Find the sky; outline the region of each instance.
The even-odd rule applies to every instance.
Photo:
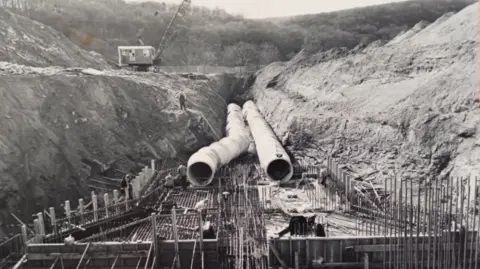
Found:
[[[247,18],[257,19],[262,18],[290,16],[304,14],[310,14],[326,12],[357,7],[382,4],[387,3],[404,1],[406,0],[192,0],[192,5],[204,6],[209,8],[213,8],[217,7],[223,9],[232,14],[240,14]],[[181,0],[149,0],[152,1],[180,4]],[[128,2],[141,2],[147,0],[124,0]]]

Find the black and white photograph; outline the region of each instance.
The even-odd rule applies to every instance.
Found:
[[[480,63],[477,58],[480,2],[473,0],[47,0],[0,0],[0,269],[376,269],[480,269],[480,133]]]

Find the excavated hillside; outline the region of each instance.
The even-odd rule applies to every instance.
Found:
[[[0,61],[5,61],[37,67],[60,66],[69,67],[73,66],[103,69],[109,66],[98,53],[84,51],[72,43],[61,34],[50,27],[11,12],[5,9],[0,7]]]
[[[293,143],[291,150],[306,162],[316,162],[330,154],[338,158],[360,177],[398,174],[417,181],[429,180],[437,176],[476,176],[480,168],[480,136],[478,132],[480,121],[479,101],[476,87],[478,76],[476,72],[476,47],[478,7],[476,3],[455,14],[447,14],[428,26],[422,21],[411,30],[394,39],[391,43],[374,42],[368,47],[359,47],[351,51],[337,49],[312,55],[301,53],[287,63],[274,63],[259,71],[251,93],[279,137],[289,131]]]
[[[186,161],[189,154],[222,136],[227,102],[245,90],[245,83],[232,75],[211,75],[192,78],[162,73],[136,73],[123,70],[112,70],[100,55],[83,51],[51,28],[4,10],[0,8],[0,90],[2,95],[0,113],[0,144],[2,157],[0,161],[0,221],[8,220],[9,211],[26,218],[30,214],[69,199],[73,202],[87,193],[88,178],[95,176],[95,169],[85,164],[85,160],[114,163],[116,168],[126,171],[147,163],[150,159]],[[474,4],[455,14],[448,14],[431,24],[423,22],[388,43],[375,42],[366,47],[359,46],[353,50],[336,49],[312,55],[302,52],[288,63],[274,63],[256,73],[255,82],[246,96],[254,98],[279,138],[290,132],[291,144],[288,149],[304,163],[319,163],[331,154],[361,177],[398,173],[418,181],[428,180],[436,176],[469,176],[479,169],[480,150],[478,98],[476,91],[476,23],[478,4]],[[180,91],[186,92],[188,111],[179,111],[176,97]]]
[[[226,115],[226,106],[235,88],[235,78],[230,75],[198,76],[194,79],[161,73],[138,73],[122,70],[110,70],[102,57],[93,55],[80,49],[52,29],[0,8],[0,125],[0,169],[0,222],[8,220],[9,211],[28,219],[30,214],[51,206],[56,206],[68,199],[74,203],[83,196],[88,195],[87,178],[95,175],[92,168],[81,160],[98,161],[104,164],[114,163],[119,170],[127,171],[148,163],[152,157],[162,161],[169,159],[185,161],[189,154],[221,137]],[[187,99],[187,111],[180,111],[178,105],[178,93],[185,92]],[[91,67],[97,69],[86,69],[77,67]]]

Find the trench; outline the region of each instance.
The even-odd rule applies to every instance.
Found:
[[[188,160],[193,162],[187,165],[187,177],[192,185],[199,186],[206,186],[211,184],[215,179],[215,174],[222,167],[217,167],[217,161],[224,162],[219,160],[226,158],[231,159],[227,156],[238,151],[239,147],[243,149],[246,143],[245,132],[251,133],[246,129],[248,125],[243,116],[242,107],[245,102],[250,99],[249,91],[255,80],[256,76],[253,73],[236,77],[228,83],[228,87],[232,90],[232,96],[224,103],[228,104],[223,110],[227,112],[223,120],[222,128],[216,132],[223,134],[218,139],[202,145],[190,154],[193,159]],[[237,165],[250,163],[256,161],[255,157],[245,152],[234,158],[227,164],[223,165],[231,167]],[[230,128],[230,134],[227,134],[226,128]],[[231,146],[233,142],[237,146]],[[211,147],[215,147],[214,151]]]
[[[201,92],[203,102],[207,102],[211,107],[203,110],[203,116],[205,120],[198,122],[204,126],[195,126],[197,122],[193,122],[190,128],[196,139],[195,145],[189,149],[178,149],[176,157],[155,156],[148,148],[153,146],[155,151],[156,145],[144,145],[145,150],[140,152],[125,153],[116,159],[123,160],[112,164],[107,163],[106,158],[101,158],[106,152],[98,152],[97,154],[100,158],[93,156],[84,156],[75,164],[65,156],[65,146],[59,142],[51,145],[61,153],[57,157],[62,159],[64,171],[60,174],[47,175],[42,173],[34,172],[37,177],[23,183],[22,191],[26,199],[17,199],[15,209],[9,207],[12,203],[10,194],[0,198],[0,205],[5,205],[0,210],[1,221],[0,226],[0,238],[10,237],[20,232],[20,223],[13,217],[11,212],[23,222],[32,227],[33,220],[32,215],[51,207],[55,208],[57,217],[62,216],[61,206],[65,198],[59,198],[59,193],[67,194],[72,210],[77,208],[79,197],[89,202],[90,194],[87,184],[90,180],[100,178],[121,178],[126,171],[135,173],[141,170],[145,165],[149,165],[151,159],[156,159],[156,165],[159,169],[177,167],[181,164],[185,164],[190,155],[202,147],[207,146],[216,140],[217,136],[225,137],[225,129],[226,107],[228,103],[232,102],[241,106],[247,98],[249,87],[253,84],[255,77],[251,74],[236,75],[232,74],[219,75],[220,83],[215,84],[216,88],[210,85]],[[53,181],[57,182],[57,190],[47,186],[42,190],[45,194],[40,202],[35,194],[38,190],[38,184],[42,184],[40,188]],[[191,80],[186,87],[194,83],[209,83],[205,77],[187,77]],[[86,178],[78,177],[79,169],[88,170]],[[211,173],[215,171],[208,171],[200,165],[196,170],[200,173]],[[118,188],[112,183],[107,186],[111,191]],[[142,212],[137,212],[135,217],[144,217]],[[125,162],[129,163],[128,168],[123,167]],[[125,92],[120,92],[121,96],[125,96]],[[60,159],[52,159],[52,162],[56,162]],[[106,170],[101,167],[109,166]],[[59,183],[63,188],[58,188]]]

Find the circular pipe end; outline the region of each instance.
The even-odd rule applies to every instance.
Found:
[[[268,164],[266,168],[267,177],[272,180],[275,181],[280,181],[284,182],[289,180],[292,178],[293,174],[293,167],[291,163],[286,160],[282,159],[275,159]]]
[[[187,178],[192,185],[197,186],[202,186],[200,187],[206,186],[212,182],[214,175],[214,169],[204,162],[196,162],[188,166],[187,173]]]

